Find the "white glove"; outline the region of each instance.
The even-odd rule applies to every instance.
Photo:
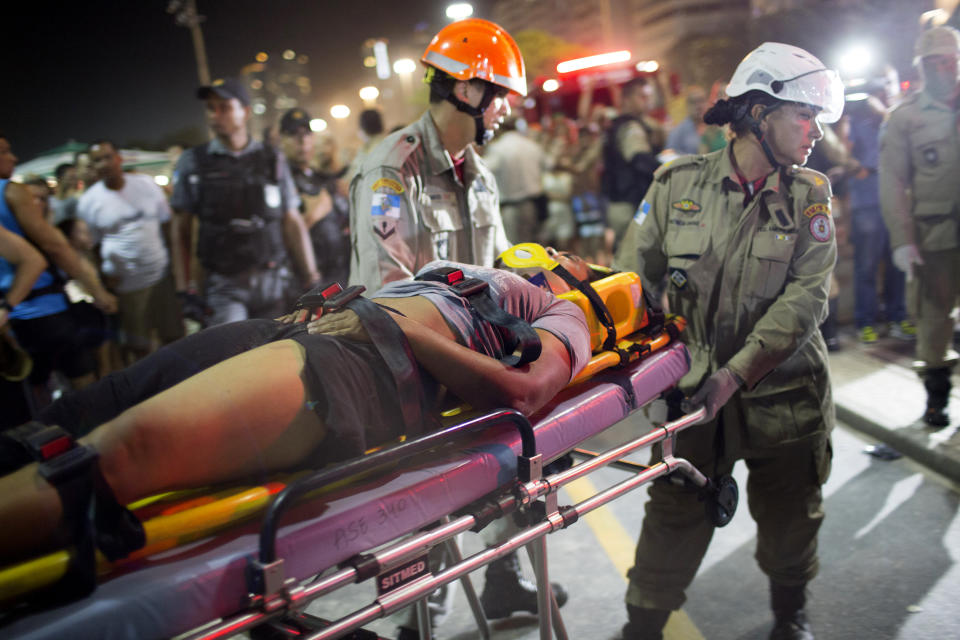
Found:
[[[913,265],[924,265],[923,260],[915,244],[908,244],[895,248],[892,254],[892,260],[895,266],[905,274],[907,281],[910,281],[914,275]]]
[[[744,382],[728,368],[723,367],[710,376],[689,400],[684,402],[682,408],[685,413],[689,413],[703,406],[706,410],[705,417],[696,424],[708,422],[714,419],[718,412]]]

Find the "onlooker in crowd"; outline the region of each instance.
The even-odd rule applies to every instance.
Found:
[[[96,182],[96,173],[90,161],[88,152],[81,151],[74,154],[74,163],[78,184],[77,190],[73,195],[78,199],[81,191],[87,188]]]
[[[196,96],[205,101],[208,122],[215,136],[209,143],[184,151],[178,162],[171,205],[175,211],[172,227],[173,270],[178,291],[195,299],[199,275],[192,252],[196,216],[196,256],[205,271],[203,289],[206,305],[212,309],[211,325],[254,317],[276,318],[284,313],[290,288],[304,289],[318,281],[312,246],[302,216],[298,213],[299,199],[286,161],[278,151],[253,140],[248,129],[251,113],[249,93],[240,81],[230,78],[200,88]],[[293,282],[288,257],[292,259],[300,280],[299,284]]]
[[[22,381],[29,374],[32,364],[28,354],[21,348],[9,331],[9,315],[22,301],[26,299],[37,280],[44,272],[47,266],[47,262],[40,252],[22,237],[0,226],[0,384]],[[3,403],[4,413],[12,412],[13,407]],[[0,429],[10,425],[4,420],[0,420]],[[5,392],[0,388],[0,399],[7,400]]]
[[[947,426],[950,421],[947,408],[951,386],[950,376],[958,355],[951,347],[953,324],[950,314],[960,299],[960,192],[957,188],[957,177],[960,173],[960,146],[957,135],[958,81],[958,58],[960,54],[960,31],[944,26],[923,31],[916,44],[916,56],[924,81],[923,90],[907,97],[890,114],[881,135],[880,166],[880,197],[882,213],[889,231],[894,264],[906,274],[909,311],[916,322],[917,340],[916,353],[922,367],[920,373],[927,392],[927,407],[922,419],[931,426]]]
[[[877,286],[878,272],[882,273],[883,315],[888,324],[889,335],[905,339],[914,339],[917,330],[907,318],[905,300],[905,274],[893,265],[889,234],[881,213],[878,171],[880,151],[879,136],[886,114],[899,93],[899,81],[895,70],[888,66],[865,86],[855,89],[866,94],[865,100],[848,100],[845,117],[849,122],[852,161],[848,167],[846,180],[851,212],[854,269],[855,319],[860,341],[868,345],[878,340],[877,323],[879,319]]]
[[[359,172],[364,158],[373,148],[377,146],[384,137],[384,126],[381,112],[376,109],[365,109],[360,113],[359,118],[360,135],[362,144],[354,156],[350,167],[345,177],[348,183]]]
[[[621,115],[613,120],[606,136],[603,153],[603,191],[609,202],[607,212],[608,226],[613,230],[615,242],[619,243],[652,181],[654,172],[659,165],[657,155],[662,151],[665,140],[662,128],[658,122],[647,115],[650,105],[649,87],[646,78],[635,78],[622,87],[620,107]]]
[[[464,19],[448,25],[433,38],[420,60],[427,67],[426,81],[430,88],[430,107],[416,122],[387,137],[367,155],[350,187],[351,242],[352,246],[350,281],[373,291],[386,282],[409,279],[423,266],[434,259],[449,260],[491,267],[496,257],[509,247],[500,216],[497,183],[473,145],[486,143],[510,112],[507,94],[526,95],[526,80],[522,56],[514,40],[495,23],[479,19]],[[518,557],[514,552],[488,566],[481,603],[488,618],[506,617],[517,611],[537,611],[536,588],[522,577]],[[555,594],[560,605],[566,600],[566,594],[556,585]],[[401,633],[401,638],[417,637],[407,626]]]
[[[292,176],[301,200],[300,211],[308,228],[315,255],[320,281],[324,283],[339,282],[346,285],[349,274],[349,210],[347,201],[338,191],[338,179],[314,170],[309,163],[314,156],[315,136],[310,127],[310,116],[303,109],[295,108],[285,113],[280,122],[281,148],[290,166]]]
[[[56,189],[53,198],[49,204],[53,215],[52,224],[56,225],[63,220],[75,217],[80,189],[79,178],[76,166],[71,163],[62,163],[55,168],[54,174],[56,181]]]
[[[52,191],[46,179],[41,176],[35,175],[29,175],[24,178],[22,182],[27,188],[33,197],[36,203],[41,209],[43,213],[44,219],[52,224],[56,225],[50,203]]]
[[[495,177],[500,197],[500,211],[506,236],[514,243],[538,241],[537,232],[541,217],[541,210],[545,205],[543,187],[543,169],[546,163],[545,153],[541,146],[518,129],[526,129],[526,121],[515,115],[505,120],[501,128],[501,133],[484,148],[483,159]]]
[[[845,214],[842,202],[845,202],[846,182],[843,178],[845,168],[849,163],[849,155],[846,130],[847,124],[845,117],[832,125],[822,125],[823,136],[810,153],[805,166],[826,175],[831,181],[832,192],[830,197],[831,213],[837,232],[837,240],[838,246],[842,241],[845,228],[842,224]],[[837,351],[841,349],[838,330],[838,321],[840,288],[835,269],[831,272],[828,302],[828,315],[819,328],[829,351]]]
[[[71,312],[87,321],[83,324],[93,327],[104,327],[104,340],[97,349],[96,353],[98,362],[98,378],[102,377],[113,371],[121,369],[125,366],[116,338],[116,330],[111,321],[100,310],[95,307],[93,298],[76,279],[71,279],[60,271],[59,276],[64,280],[64,291],[71,306]],[[75,217],[65,219],[56,225],[76,252],[91,263],[99,266],[99,257],[94,254],[94,242],[87,224],[82,218]]]
[[[96,364],[92,349],[103,341],[103,332],[84,324],[86,320],[73,313],[64,294],[62,280],[55,272],[56,267],[77,280],[92,294],[95,303],[102,311],[113,314],[116,310],[116,298],[103,286],[93,265],[76,253],[60,231],[47,221],[32,195],[25,186],[8,181],[17,162],[7,137],[0,133],[0,226],[28,240],[42,252],[51,264],[35,283],[28,296],[9,315],[11,326],[21,345],[35,362],[30,378],[35,393],[34,404],[36,409],[48,403],[50,399],[46,384],[51,372],[55,369],[63,373],[74,388],[80,388],[94,381]]]
[[[99,180],[87,189],[80,198],[77,209],[78,217],[86,222],[95,245],[99,245],[100,270],[110,287],[118,296],[118,340],[124,364],[128,365],[147,355],[158,347],[153,334],[162,346],[184,336],[184,325],[170,267],[169,253],[166,244],[165,229],[171,218],[171,212],[164,193],[150,176],[124,173],[121,154],[111,141],[102,140],[90,145],[89,154]]]
[[[540,136],[547,159],[547,169],[542,175],[544,191],[547,201],[547,215],[539,230],[540,243],[563,251],[572,250],[577,231],[572,207],[573,185],[573,176],[566,166],[577,142],[576,126],[561,113],[556,113],[550,119],[547,126]]]
[[[609,265],[612,258],[611,251],[613,244],[613,238],[608,238],[604,203],[601,192],[600,177],[604,134],[598,121],[595,120],[580,128],[576,142],[572,149],[568,162],[560,162],[569,172],[572,178],[570,203],[576,227],[575,253],[594,264]]]
[[[676,155],[706,153],[702,138],[708,125],[703,122],[703,116],[709,106],[706,93],[700,86],[692,85],[687,88],[685,98],[687,109],[687,117],[675,126],[669,133],[667,137],[665,152],[671,152]]]
[[[670,419],[701,407],[705,414],[699,426],[679,433],[677,448],[690,463],[720,479],[742,458],[747,463],[749,510],[757,524],[756,560],[770,582],[771,603],[775,619],[770,639],[813,640],[805,613],[806,585],[818,572],[817,539],[824,512],[822,490],[831,466],[830,433],[835,419],[826,349],[817,327],[827,313],[828,280],[837,257],[827,177],[801,166],[821,136],[820,121],[835,122],[843,110],[843,88],[836,74],[803,49],[779,43],[763,43],[739,64],[728,87],[729,99],[717,102],[704,117],[716,124],[730,124],[735,136],[727,150],[681,158],[660,169],[618,254],[614,266],[639,273],[651,291],[665,282],[669,309],[689,320],[682,337],[691,354],[691,367],[668,402]],[[701,494],[682,483],[653,482],[626,597],[629,621],[622,631],[624,640],[660,639],[671,610],[679,609],[714,534],[714,525],[705,517]]]

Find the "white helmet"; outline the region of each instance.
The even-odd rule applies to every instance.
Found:
[[[821,109],[817,119],[826,123],[836,122],[841,116],[844,103],[844,88],[837,71],[826,68],[821,61],[803,49],[783,43],[766,42],[747,55],[738,65],[725,91],[732,99],[753,90],[761,91],[780,100],[808,104]]]

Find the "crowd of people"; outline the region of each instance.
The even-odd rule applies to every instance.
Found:
[[[502,366],[503,343],[491,347],[458,320],[418,278],[438,261],[492,268],[510,244],[532,241],[580,254],[592,263],[638,272],[669,309],[687,317],[692,366],[670,403],[671,413],[706,406],[705,424],[681,437],[683,456],[719,475],[744,458],[750,470],[750,511],[759,524],[757,561],[770,579],[775,638],[813,638],[805,612],[806,584],[817,574],[817,532],[823,516],[821,487],[830,470],[833,413],[826,351],[838,347],[835,334],[837,221],[850,228],[855,251],[855,320],[860,341],[870,344],[882,333],[916,341],[928,398],[925,422],[944,426],[953,363],[951,311],[958,300],[960,226],[950,173],[960,161],[954,123],[960,34],[943,26],[924,32],[916,48],[926,86],[896,104],[898,83],[885,69],[845,111],[841,78],[803,49],[777,43],[762,44],[710,90],[690,85],[678,98],[684,113],[671,124],[662,117],[666,105],[653,77],[639,77],[611,91],[613,105],[595,104],[587,82],[576,114],[550,113],[535,123],[510,110],[527,91],[523,60],[513,40],[495,24],[473,18],[453,23],[437,34],[423,55],[431,104],[419,119],[387,134],[379,111],[361,113],[362,146],[351,163],[341,164],[330,135],[318,139],[303,108],[284,113],[273,134],[258,142],[250,132],[251,100],[243,83],[229,77],[199,89],[213,138],[179,155],[170,194],[143,175],[125,172],[117,144],[96,140],[75,164],[57,167],[53,191],[45,179],[9,182],[16,160],[7,137],[0,135],[0,239],[3,341],[28,367],[1,367],[5,408],[21,399],[24,412],[4,412],[5,427],[33,418],[49,424],[81,421],[73,433],[101,452],[114,503],[190,482],[220,481],[244,473],[264,449],[271,469],[306,463],[317,446],[345,458],[396,434],[393,405],[361,420],[362,397],[343,408],[326,399],[316,410],[297,410],[302,400],[350,396],[343,384],[372,393],[392,383],[372,370],[379,361],[361,311],[332,314],[294,332],[287,314],[300,293],[331,281],[362,285],[377,295],[423,369],[477,407],[503,402],[530,412],[571,379],[584,357],[577,321],[549,303],[521,306],[543,341],[543,359],[527,371]],[[627,596],[629,620],[624,638],[659,638],[670,612],[680,607],[712,535],[695,493],[680,485],[653,485]],[[126,438],[170,446],[190,411],[204,414],[213,451],[254,413],[266,426],[222,466],[190,461],[160,469],[150,460],[116,459]],[[62,514],[56,487],[34,483],[35,468],[24,467],[0,495],[0,513],[56,526]],[[490,618],[537,608],[533,587],[522,578],[515,555],[489,567],[482,603]],[[48,381],[56,369],[77,393],[52,403]],[[10,531],[2,544],[17,550],[44,540]],[[211,329],[185,339],[184,314]],[[343,427],[347,417],[371,429],[359,434]],[[356,362],[351,379],[330,362]],[[495,274],[482,272],[492,288],[507,286]],[[31,498],[9,498],[31,482]],[[364,343],[361,356],[343,340]],[[203,341],[223,347],[206,353]],[[567,594],[552,586],[561,605]],[[930,124],[926,139],[913,135]]]

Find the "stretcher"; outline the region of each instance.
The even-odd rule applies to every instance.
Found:
[[[363,626],[413,603],[426,622],[426,596],[438,587],[459,579],[463,582],[483,638],[490,636],[467,574],[524,545],[531,554],[538,582],[541,638],[567,637],[549,588],[545,535],[574,524],[582,515],[654,479],[678,471],[708,494],[708,511],[718,526],[728,521],[736,504],[736,487],[718,486],[672,452],[675,433],[693,424],[701,415],[687,416],[600,454],[580,451],[588,459],[567,470],[544,476],[542,468],[670,390],[690,368],[686,347],[663,337],[664,332],[621,342],[616,370],[597,365],[589,379],[574,382],[529,420],[514,410],[451,418],[445,428],[319,473],[290,477],[263,488],[245,488],[217,496],[200,496],[192,506],[207,519],[187,534],[175,525],[165,534],[157,519],[184,517],[191,509],[166,509],[163,504],[137,505],[158,515],[146,521],[149,550],[111,567],[91,596],[55,607],[17,609],[0,617],[0,636],[36,639],[69,637],[160,638],[189,634],[190,638],[220,638],[251,629],[274,633],[257,637],[364,638]],[[637,470],[626,480],[570,508],[558,506],[557,492],[563,485],[657,442],[662,443],[662,461]],[[380,591],[375,601],[336,621],[318,621],[302,612],[307,603],[346,585],[376,578]],[[502,517],[514,517],[526,523],[510,538],[468,558],[461,557],[453,538]],[[258,515],[224,531],[216,505]],[[441,570],[427,566],[426,551],[443,544],[454,562]],[[429,624],[421,624],[421,637],[430,640]]]

